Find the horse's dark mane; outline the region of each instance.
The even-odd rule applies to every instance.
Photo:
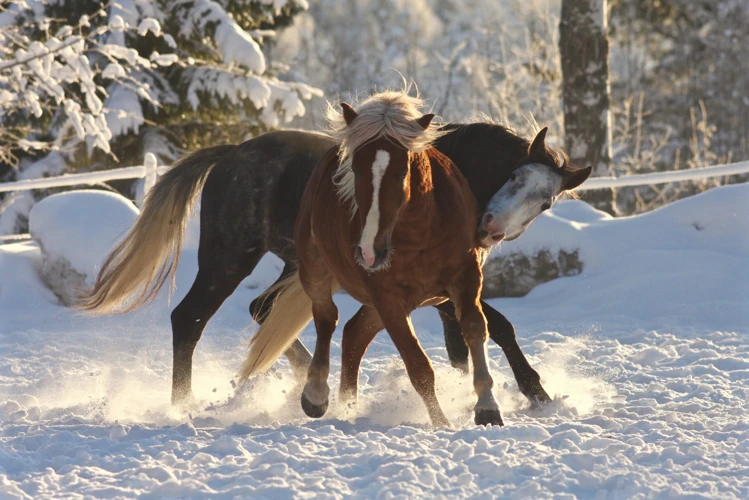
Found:
[[[442,126],[442,130],[448,132],[437,141],[449,147],[453,147],[466,140],[466,135],[472,142],[486,146],[486,151],[477,150],[476,154],[480,156],[486,154],[489,159],[498,148],[504,151],[512,152],[515,161],[510,160],[516,167],[521,165],[516,162],[525,163],[530,159],[527,154],[531,141],[521,136],[513,129],[504,125],[488,122],[465,123],[447,123]],[[552,148],[547,145],[543,155],[533,158],[534,161],[564,170],[568,164],[568,157],[563,151]]]

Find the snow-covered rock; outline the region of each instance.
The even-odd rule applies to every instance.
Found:
[[[485,298],[524,296],[538,285],[560,277],[579,275],[583,270],[585,263],[582,253],[583,240],[581,230],[584,225],[612,218],[607,213],[599,211],[582,201],[570,200],[557,203],[552,210],[541,215],[518,240],[503,243],[494,249],[484,267],[484,283],[483,294]]]
[[[127,199],[117,194],[101,191],[88,190],[65,192],[45,198],[34,206],[29,217],[30,233],[40,247],[43,255],[43,263],[40,274],[43,280],[65,305],[69,305],[84,287],[89,287],[93,284],[98,268],[118,238],[126,232],[138,216],[138,209]]]

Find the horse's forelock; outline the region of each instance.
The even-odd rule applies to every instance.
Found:
[[[423,116],[421,109],[425,103],[420,97],[408,95],[410,88],[399,91],[388,91],[372,95],[354,107],[358,115],[351,124],[347,124],[341,111],[329,103],[326,114],[329,123],[328,132],[341,142],[339,164],[334,175],[334,179],[339,197],[344,201],[349,201],[353,215],[356,209],[352,160],[354,152],[359,148],[374,140],[385,137],[407,150],[414,152],[422,152],[431,147],[434,141],[447,132],[436,126],[429,126],[426,130],[416,121]]]

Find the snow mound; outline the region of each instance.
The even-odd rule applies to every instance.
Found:
[[[88,190],[66,192],[47,197],[34,206],[29,217],[30,234],[42,249],[43,259],[41,277],[64,303],[69,304],[83,286],[93,286],[97,270],[117,239],[125,233],[134,222],[139,212],[129,200],[117,194],[101,191]]]

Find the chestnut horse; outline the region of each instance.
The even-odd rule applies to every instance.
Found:
[[[404,361],[411,382],[426,404],[433,426],[450,426],[436,396],[434,371],[414,332],[408,315],[416,308],[452,300],[473,363],[474,387],[478,397],[474,419],[477,425],[503,425],[499,407],[492,392],[493,381],[488,368],[486,348],[487,324],[480,303],[482,280],[481,267],[488,252],[475,233],[478,208],[467,182],[451,160],[430,146],[440,132],[430,125],[433,115],[420,115],[421,101],[402,92],[386,92],[369,97],[356,111],[344,102],[342,119],[337,113],[333,122],[342,146],[329,151],[317,165],[304,193],[294,236],[300,267],[291,277],[252,342],[252,348],[241,372],[242,379],[269,366],[293,342],[312,315],[318,337],[302,398],[302,409],[311,417],[321,417],[327,409],[330,342],[338,321],[338,312],[331,296],[340,287],[364,305],[344,331],[341,392],[344,398],[354,398],[360,360],[375,335],[384,325]],[[299,287],[303,288],[312,307],[300,307]],[[296,328],[288,328],[291,316],[299,319]],[[494,234],[493,243],[503,238]],[[290,292],[294,301],[285,300]]]

